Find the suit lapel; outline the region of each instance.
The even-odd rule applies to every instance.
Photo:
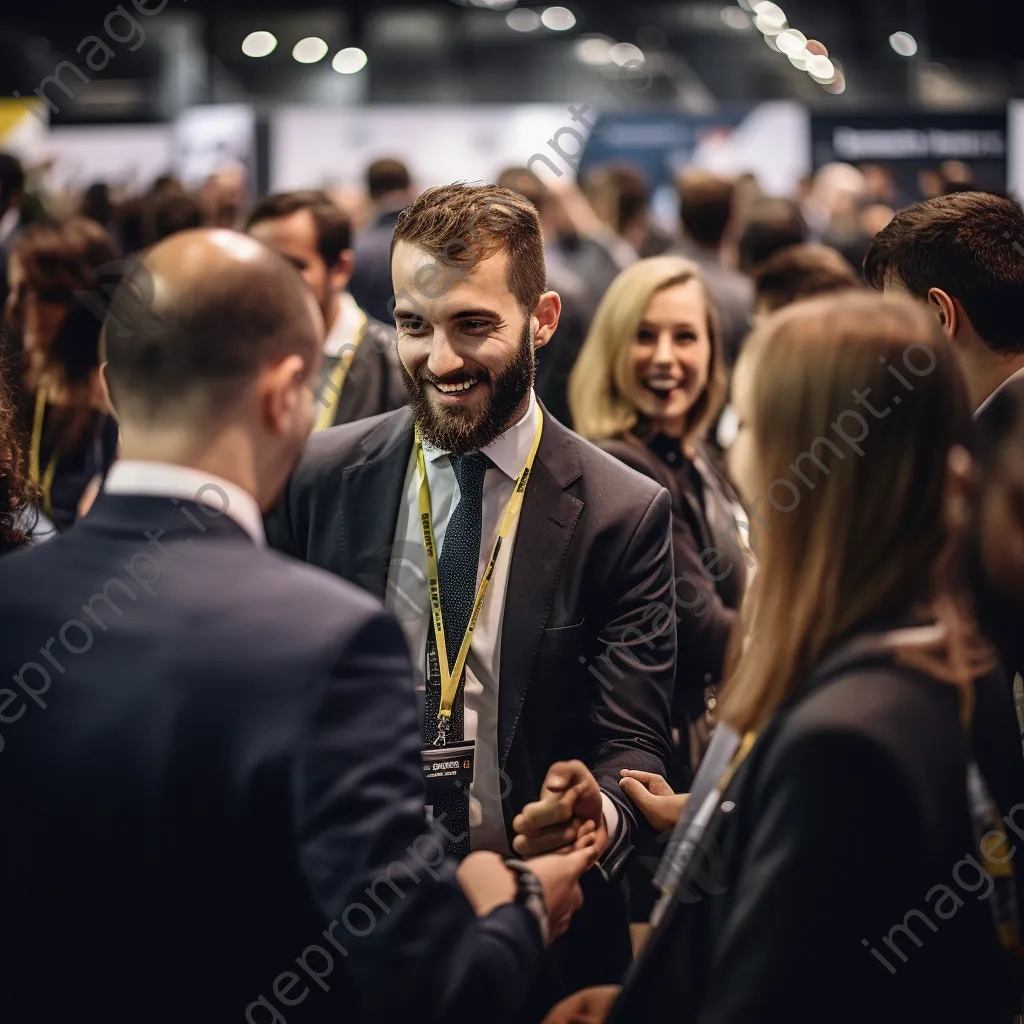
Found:
[[[583,508],[582,502],[565,489],[581,475],[581,463],[574,435],[549,415],[545,415],[543,435],[534,470],[528,485],[520,517],[510,568],[502,629],[498,732],[500,767],[504,769],[550,611],[575,529]]]
[[[341,508],[343,531],[340,574],[384,602],[396,524],[413,443],[412,414],[407,408],[391,416],[365,438],[362,446],[363,457],[344,470],[342,481]]]

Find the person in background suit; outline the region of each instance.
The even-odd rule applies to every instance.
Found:
[[[1007,676],[1019,676],[1024,668],[1024,507],[1024,380],[1009,381],[993,395],[984,416],[977,418],[977,457],[980,469],[979,506],[971,552],[971,575],[980,624],[999,651]],[[1014,689],[1019,722],[1024,735],[1024,709],[1019,682]]]
[[[767,319],[751,336],[737,367],[735,393],[743,426],[737,443],[737,477],[746,498],[767,494],[757,568],[735,637],[716,740],[731,737],[721,773],[671,849],[653,934],[620,997],[608,989],[586,995],[588,1021],[723,1024],[752,1021],[833,1022],[936,1020],[1008,1024],[1021,1005],[1019,872],[1012,858],[1023,825],[1024,763],[1006,683],[989,673],[997,663],[972,617],[961,568],[973,506],[969,402],[952,353],[927,311],[905,298],[851,293],[800,302]],[[850,391],[869,387],[878,415],[844,452],[832,426],[850,407]],[[813,461],[792,462],[809,437],[826,438]],[[548,1024],[581,1020],[570,1001],[550,1014]],[[892,365],[908,371],[909,388],[888,372]]]
[[[535,208],[516,193],[493,186],[451,185],[427,190],[401,215],[396,226],[393,265],[399,356],[410,403],[407,409],[314,435],[267,529],[278,548],[355,582],[386,602],[403,623],[425,697],[423,742],[432,749],[467,740],[476,742],[472,801],[461,821],[440,793],[452,846],[531,855],[573,843],[582,828],[597,827],[605,851],[599,868],[583,878],[586,904],[557,946],[554,991],[566,991],[577,979],[614,980],[631,957],[625,903],[618,879],[640,827],[617,782],[622,767],[665,766],[670,750],[669,705],[675,660],[675,631],[665,624],[673,603],[669,496],[662,487],[606,455],[549,416],[533,394],[534,354],[557,329],[560,300],[546,285],[541,231]],[[448,671],[441,670],[442,635],[430,615],[430,592],[438,593]],[[468,625],[484,573],[490,582],[473,629]],[[504,514],[514,493],[522,494],[521,512]],[[441,702],[445,691],[455,696],[448,716]],[[459,647],[465,652],[464,672],[456,669]]]
[[[355,239],[355,266],[349,288],[357,302],[372,316],[388,324],[393,324],[393,296],[391,272],[391,245],[395,224],[401,211],[413,201],[415,192],[409,170],[403,162],[389,157],[372,162],[366,172],[367,193],[374,212],[373,221]]]
[[[889,224],[876,235],[864,261],[864,277],[877,290],[903,292],[926,302],[952,345],[967,384],[969,398],[976,417],[982,417],[993,395],[1010,381],[1024,377],[1024,332],[1019,317],[1024,299],[1024,211],[1016,200],[979,192],[961,192],[921,202],[899,211]]]
[[[405,401],[397,366],[394,329],[363,310],[348,289],[355,268],[348,219],[324,192],[314,190],[272,194],[259,201],[249,215],[246,231],[278,252],[297,268],[316,299],[327,326],[323,368],[317,380],[310,385],[317,390],[318,413],[316,429],[373,416],[399,407]]]
[[[544,238],[544,255],[547,274],[547,288],[558,293],[561,303],[558,330],[542,353],[538,353],[535,389],[546,410],[566,426],[573,427],[567,393],[569,376],[577,358],[589,325],[593,310],[588,304],[586,288],[557,245],[559,234],[557,227],[559,201],[555,194],[545,186],[534,172],[525,167],[509,167],[499,175],[497,184],[520,194],[532,203],[537,210]]]
[[[123,430],[123,453],[90,513],[65,535],[0,560],[0,800],[0,870],[16,882],[0,892],[0,915],[19,941],[6,945],[0,970],[6,1021],[49,1024],[97,1006],[111,1023],[244,1019],[251,1024],[309,1021],[452,1020],[491,999],[488,1018],[516,1022],[523,995],[539,972],[545,926],[556,936],[580,900],[578,877],[594,861],[595,847],[533,861],[534,888],[518,897],[516,876],[493,854],[474,855],[457,871],[426,824],[419,733],[408,655],[397,624],[375,601],[349,584],[266,550],[261,511],[273,503],[300,453],[314,418],[314,399],[303,381],[319,363],[324,323],[304,284],[282,259],[252,238],[224,230],[185,231],[150,251],[112,302],[116,312],[149,285],[153,301],[132,332],[107,331],[106,381]]]
[[[723,339],[723,357],[728,367],[733,366],[750,325],[749,321],[753,306],[753,295],[750,279],[724,262],[724,249],[735,222],[735,183],[727,178],[700,170],[691,170],[682,175],[678,182],[680,220],[684,235],[682,243],[670,252],[696,260],[721,323]]]
[[[702,438],[706,426],[716,417],[725,389],[720,328],[697,264],[676,255],[638,261],[617,277],[599,307],[570,381],[570,402],[577,431],[631,467],[665,486],[672,497],[674,567],[677,579],[676,625],[679,649],[673,699],[673,726],[679,737],[673,783],[684,790],[706,747],[723,669],[727,641],[753,559],[742,550],[736,519],[745,519],[738,498]]]

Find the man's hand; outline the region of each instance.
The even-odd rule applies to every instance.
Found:
[[[604,819],[601,792],[594,776],[582,762],[575,760],[566,762],[557,762],[549,769],[538,800],[526,805],[513,822],[513,828],[517,835],[513,842],[513,849],[520,857],[531,857],[573,846],[587,834],[584,829],[588,822],[592,823],[596,842],[602,854],[607,847],[609,839]]]
[[[586,838],[582,839],[575,850],[544,855],[531,859],[529,867],[542,886],[549,923],[549,941],[553,941],[567,930],[572,917],[583,905],[583,894],[579,881],[580,877],[596,863],[600,852],[592,832]]]
[[[543,1024],[603,1024],[621,991],[620,985],[590,987],[575,993],[555,1006],[544,1019]]]
[[[499,854],[491,851],[474,851],[465,858],[457,869],[456,878],[477,916],[485,916],[497,907],[514,901],[517,893],[517,880],[515,874],[505,865],[504,860]]]
[[[636,770],[622,769],[621,774],[620,785],[628,797],[641,812],[654,829],[660,832],[675,827],[688,799],[688,794],[675,794],[664,778],[656,774]]]

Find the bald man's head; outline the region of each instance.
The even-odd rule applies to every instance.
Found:
[[[301,355],[308,370],[317,367],[324,327],[320,314],[297,272],[273,251],[246,235],[222,229],[198,229],[178,233],[148,251],[118,288],[104,326],[107,383],[120,418],[169,426],[184,418],[206,417],[229,406],[265,368],[295,354]]]

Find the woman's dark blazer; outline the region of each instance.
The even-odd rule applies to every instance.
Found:
[[[610,1020],[681,1024],[879,1024],[940,1021],[952,1024],[1007,1024],[1013,992],[988,903],[980,898],[988,887],[969,817],[966,781],[968,747],[955,688],[877,654],[873,663],[855,664],[824,680],[774,717],[718,801],[693,870],[656,928]],[[1012,701],[1003,679],[993,676],[978,683],[973,728],[975,758],[998,806],[1018,871],[1024,866],[1024,767]]]
[[[714,520],[710,523],[704,507],[688,478],[684,457],[677,467],[670,467],[635,436],[626,434],[598,442],[600,447],[623,462],[666,487],[672,497],[673,545],[678,622],[677,668],[673,705],[673,725],[696,720],[704,711],[705,688],[720,683],[727,641],[743,591],[747,569],[735,543],[729,546],[723,534],[732,527],[728,501],[739,501],[703,445],[697,444],[698,469],[704,482],[705,502],[712,504]],[[705,555],[704,562],[719,579],[716,583],[702,565],[701,556],[717,547],[723,556],[716,561],[713,554]]]

